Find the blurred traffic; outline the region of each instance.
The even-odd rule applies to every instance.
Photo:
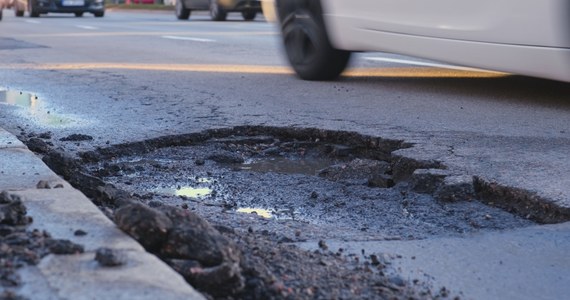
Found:
[[[328,80],[336,78],[347,66],[352,52],[371,51],[382,51],[402,54],[467,66],[570,82],[570,2],[563,0],[522,1],[518,0],[489,0],[470,2],[447,0],[425,1],[417,0],[402,2],[386,0],[367,1],[361,0],[352,1],[340,0],[300,1],[276,0],[285,50],[291,66],[301,78],[309,80]]]
[[[105,12],[105,5],[104,0],[23,0],[0,0],[5,2],[4,8],[13,9],[16,17],[23,17],[27,11],[30,17],[36,18],[43,14],[52,13],[71,13],[78,17],[82,17],[86,13],[91,13],[96,17],[103,17]]]

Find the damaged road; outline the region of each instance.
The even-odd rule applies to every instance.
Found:
[[[475,234],[530,228],[539,223],[567,220],[566,212],[547,208],[530,216],[516,206],[489,200],[521,192],[507,189],[498,194],[493,184],[466,174],[455,173],[436,161],[420,161],[393,155],[397,150],[412,146],[399,141],[364,136],[356,133],[308,129],[290,129],[271,127],[235,127],[117,145],[81,153],[78,160],[46,148],[44,161],[66,179],[84,192],[122,229],[136,239],[150,252],[160,257],[197,289],[213,298],[277,299],[390,298],[438,298],[462,295],[456,287],[430,285],[427,278],[412,278],[395,269],[393,262],[403,257],[395,251],[383,251],[368,244],[427,241],[449,238],[467,238]]]

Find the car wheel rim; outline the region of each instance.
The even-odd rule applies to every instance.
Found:
[[[292,63],[298,65],[302,65],[307,63],[311,61],[315,55],[316,51],[316,46],[311,36],[306,29],[300,26],[296,26],[289,32],[285,38],[286,49]]]

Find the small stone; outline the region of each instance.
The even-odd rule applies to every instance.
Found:
[[[316,191],[312,191],[310,195],[310,198],[313,199],[317,199],[318,197],[318,193]]]
[[[122,251],[113,249],[105,248],[100,248],[96,250],[95,260],[102,266],[107,267],[111,267],[123,265],[127,263],[127,259],[125,254]]]
[[[31,218],[26,216],[27,212],[26,208],[23,204],[21,199],[19,196],[10,194],[4,190],[0,195],[0,224],[11,225],[26,225],[31,222]]]
[[[370,254],[371,264],[374,266],[380,265],[380,262],[377,255],[372,254],[371,256]]]
[[[26,145],[31,151],[39,153],[45,153],[49,152],[50,149],[48,144],[43,140],[38,138],[30,138],[26,143]]]
[[[84,252],[84,248],[82,245],[76,244],[68,240],[64,240],[54,239],[48,241],[48,248],[51,253],[63,255],[64,254],[75,254],[82,253]]]
[[[197,165],[200,166],[205,164],[205,161],[202,159],[197,159],[193,162]]]
[[[39,189],[51,189],[51,187],[48,181],[42,180],[41,180],[37,183],[36,188]]]
[[[320,249],[321,247],[321,249],[326,251],[328,248],[328,246],[324,240],[319,240],[318,245]]]
[[[78,231],[77,229],[74,233],[75,236],[83,236],[87,235],[87,232],[84,231],[80,229]]]
[[[54,187],[55,189],[60,188],[64,188],[64,185],[60,183],[56,184]]]

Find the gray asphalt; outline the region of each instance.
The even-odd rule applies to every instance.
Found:
[[[241,22],[237,16],[228,23],[210,23],[205,15],[198,14],[187,21],[178,21],[169,13],[108,12],[102,20],[87,16],[80,19],[65,15],[50,15],[38,19],[16,18],[5,12],[0,35],[0,83],[8,90],[29,92],[39,97],[25,105],[0,105],[0,126],[13,133],[52,131],[57,145],[71,152],[104,145],[219,127],[246,125],[294,126],[353,131],[375,136],[404,140],[416,146],[398,153],[418,159],[438,160],[452,170],[525,191],[563,209],[570,209],[570,179],[567,174],[570,169],[570,84],[482,72],[466,72],[372,60],[368,58],[396,58],[413,62],[423,60],[382,53],[355,54],[351,72],[336,82],[303,82],[291,75],[282,56],[276,27],[259,19],[253,22]],[[569,263],[562,251],[551,251],[547,249],[569,250],[566,226],[561,224],[557,234],[542,236],[549,241],[563,240],[565,243],[530,243],[534,254],[551,253],[561,265]],[[506,273],[513,280],[521,280],[529,286],[561,270],[544,267],[531,281],[516,275],[522,273],[513,269]],[[84,133],[96,137],[92,144],[58,143],[58,139],[71,133]],[[467,298],[490,299],[496,294],[466,294]],[[568,291],[560,284],[551,295],[560,296]],[[433,265],[418,263],[417,267],[436,272]],[[468,267],[462,270],[449,270],[450,274],[471,272]],[[465,280],[465,276],[447,276],[455,280]],[[49,115],[58,119],[59,123],[41,116]],[[489,248],[496,246],[496,240],[489,239]],[[521,255],[506,251],[500,255]],[[397,245],[404,253],[407,245]],[[452,255],[462,257],[460,249]]]

